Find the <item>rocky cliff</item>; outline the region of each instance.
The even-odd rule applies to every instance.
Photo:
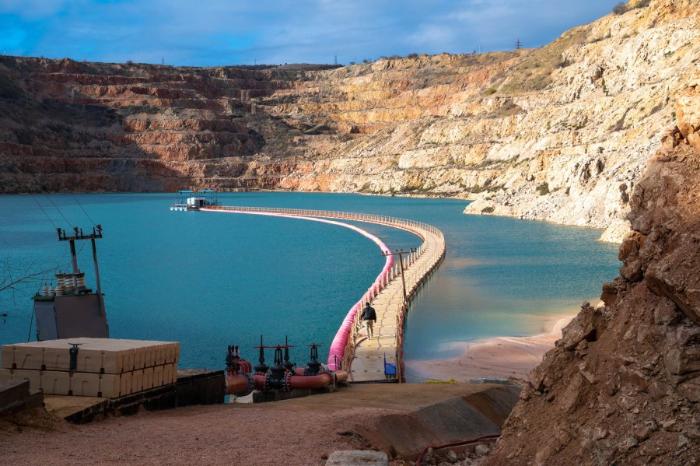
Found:
[[[700,57],[700,18],[695,0],[653,0],[648,4],[633,1],[625,14],[612,14],[593,23],[572,29],[544,48],[478,55],[444,55],[389,59],[343,67],[270,67],[184,68],[129,64],[117,65],[3,57],[0,61],[0,191],[65,190],[162,190],[185,186],[246,187],[456,196],[475,200],[467,209],[468,213],[505,215],[610,229],[605,238],[619,240],[628,228],[624,218],[629,210],[629,197],[649,158],[660,147],[662,134],[673,125],[673,107],[678,91],[697,76]]]
[[[0,57],[0,192],[51,191],[146,191],[169,190],[190,186],[245,187],[249,182],[258,187],[274,187],[278,181],[273,169],[264,171],[273,178],[249,177],[247,171],[267,162],[267,153],[280,154],[280,158],[295,154],[293,138],[287,125],[272,116],[254,113],[252,99],[290,85],[288,81],[299,78],[307,67],[266,69],[258,68],[178,68],[150,65],[84,63],[27,58]],[[292,171],[281,162],[278,169]]]
[[[687,465],[700,463],[700,84],[679,93],[677,101],[678,126],[663,139],[661,151],[653,158],[631,197],[631,233],[619,249],[623,265],[619,278],[603,287],[602,306],[594,308],[586,304],[574,321],[564,330],[563,337],[533,373],[506,425],[489,464],[544,464],[559,465],[582,464],[638,464]]]

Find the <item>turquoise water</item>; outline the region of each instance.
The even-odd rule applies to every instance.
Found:
[[[98,194],[82,195],[0,196],[0,282],[25,270],[69,269],[68,246],[55,240],[55,226],[103,224],[106,238],[97,242],[111,336],[181,341],[182,345],[181,367],[222,367],[227,344],[240,344],[245,357],[254,358],[253,347],[262,332],[268,344],[280,342],[289,334],[297,362],[305,362],[308,342],[321,342],[324,354],[345,313],[376,276],[385,260],[371,241],[347,229],[301,220],[238,215],[170,212],[167,206],[175,200],[170,194]],[[526,335],[540,332],[549,318],[599,294],[600,284],[616,275],[616,246],[597,243],[598,231],[502,218],[463,216],[464,201],[328,194],[274,193],[222,194],[221,203],[256,206],[315,208],[385,214],[429,222],[441,228],[447,237],[448,256],[443,266],[418,296],[407,320],[406,358],[449,357],[455,342],[495,335]],[[9,314],[0,323],[0,344],[25,340],[30,336],[31,296],[42,283],[39,277],[0,293],[0,312]],[[391,248],[417,246],[418,239],[405,232],[369,225],[365,228],[381,236]],[[88,247],[80,254],[80,264],[92,284],[92,267]]]

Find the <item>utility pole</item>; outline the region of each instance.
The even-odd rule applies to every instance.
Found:
[[[516,40],[516,44],[515,46],[516,50],[519,50],[523,48],[523,45],[520,39],[519,38]]]
[[[98,262],[97,258],[96,239],[100,239],[103,238],[103,231],[101,225],[96,225],[92,230],[92,232],[85,234],[82,229],[75,227],[72,235],[67,235],[65,230],[61,228],[57,228],[57,232],[59,241],[69,241],[71,256],[73,273],[78,274],[79,273],[75,243],[76,241],[85,240],[90,240],[91,242],[93,259],[95,272],[96,290],[98,296],[101,295],[101,286]]]
[[[337,55],[338,54],[334,55],[334,65],[337,65],[338,64]]]
[[[416,248],[412,248],[408,250],[402,249],[395,250],[392,252],[382,254],[385,256],[398,256],[400,265],[402,284],[403,288],[404,304],[407,304],[408,302],[404,272],[405,272],[403,257],[404,255],[412,253],[416,251]]]

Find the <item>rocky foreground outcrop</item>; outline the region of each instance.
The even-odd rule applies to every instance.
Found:
[[[536,464],[559,465],[582,464],[638,464],[687,465],[700,463],[700,84],[679,94],[677,106],[678,126],[663,139],[663,147],[653,159],[631,197],[632,210],[630,216],[632,231],[620,248],[620,258],[623,262],[619,278],[603,287],[603,305],[597,308],[585,305],[541,364],[532,374],[519,402],[504,426],[504,433],[487,464]]]
[[[167,190],[188,186],[211,186],[225,189],[247,187],[455,196],[476,200],[466,209],[469,213],[506,215],[608,229],[606,239],[619,240],[628,230],[629,198],[647,162],[661,145],[661,136],[673,123],[673,107],[679,91],[697,76],[700,59],[700,17],[696,0],[632,0],[626,13],[607,16],[591,24],[574,28],[544,48],[500,53],[389,58],[340,68],[311,66],[197,68],[149,65],[81,63],[72,61],[0,57],[0,192],[86,190]]]

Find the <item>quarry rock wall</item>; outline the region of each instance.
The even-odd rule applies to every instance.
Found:
[[[632,3],[626,14],[611,14],[590,24],[576,27],[542,48],[483,54],[419,56],[391,58],[342,67],[302,66],[193,68],[152,65],[83,63],[73,61],[0,57],[0,192],[82,190],[170,190],[183,187],[250,188],[453,196],[472,200],[465,212],[511,216],[607,229],[603,239],[619,241],[626,232],[630,197],[650,157],[660,148],[662,135],[674,125],[674,110],[680,91],[697,76],[700,57],[700,20],[695,0],[652,0],[647,7]]]

